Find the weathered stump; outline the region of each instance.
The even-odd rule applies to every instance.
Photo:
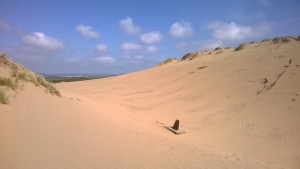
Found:
[[[179,120],[177,118],[172,128],[175,130],[179,130]]]
[[[185,133],[184,131],[179,130],[179,121],[180,120],[176,119],[174,124],[172,125],[174,126],[163,126],[172,132],[173,133],[177,135]]]

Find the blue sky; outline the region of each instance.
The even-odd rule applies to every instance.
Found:
[[[170,57],[181,58],[185,53],[218,47],[236,46],[240,43],[254,40],[259,41],[265,38],[279,36],[300,36],[300,0],[294,0],[174,0],[74,0],[70,1],[62,0],[0,0],[0,53],[5,53],[13,60],[24,65],[34,71],[41,73],[127,73],[146,69],[156,65],[161,61]]]

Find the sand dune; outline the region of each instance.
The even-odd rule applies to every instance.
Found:
[[[43,89],[27,83],[23,90],[16,94],[9,105],[0,105],[0,168],[6,169],[23,168],[73,168],[211,168],[300,168],[300,106],[299,101],[300,87],[300,42],[290,37],[288,42],[279,42],[269,41],[245,44],[244,49],[237,51],[231,48],[212,51],[197,52],[180,61],[176,60],[144,71],[103,79],[59,84],[55,85],[61,91],[61,98],[46,94]],[[180,129],[187,133],[175,136],[161,125],[172,125],[176,118],[180,120]]]

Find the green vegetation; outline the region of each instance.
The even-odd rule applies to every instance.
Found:
[[[198,54],[194,53],[186,53],[182,58],[181,60],[190,60],[194,59],[194,57]]]
[[[42,76],[40,75],[36,75],[36,79],[34,83],[34,84],[38,86],[41,85],[45,87],[49,93],[54,94],[60,97],[61,96],[58,90],[49,82]]]
[[[12,77],[16,78],[16,80],[17,82],[21,80],[21,81],[30,82],[36,85],[37,86],[42,86],[46,88],[46,91],[52,94],[54,94],[60,97],[61,96],[58,90],[49,82],[42,76],[34,73],[19,65],[19,69],[14,69],[12,73]]]
[[[0,76],[0,86],[6,86],[12,89],[13,90],[17,89],[18,85],[16,84],[18,83],[12,80],[14,79],[3,77]]]
[[[267,38],[265,39],[264,39],[260,42],[267,42],[271,40],[272,39]]]
[[[79,81],[90,80],[96,79],[105,78],[104,76],[102,77],[49,77],[45,79],[48,81],[54,83],[69,82]]]
[[[300,41],[300,36],[299,36],[295,38],[295,40]]]
[[[192,53],[186,53],[182,58],[182,60],[186,60],[190,58],[192,55]]]
[[[27,69],[20,65],[16,64],[10,60],[5,57],[5,54],[0,54],[0,64],[7,68],[11,70],[11,77],[1,77],[0,75],[0,86],[5,86],[13,90],[17,90],[21,81],[26,82],[30,82],[37,86],[41,86],[45,87],[47,93],[50,92],[48,93],[54,94],[60,97],[60,94],[58,90],[49,82],[42,76],[36,74]],[[1,103],[8,103],[8,96],[5,95],[3,90],[1,93]]]
[[[1,90],[0,91],[0,103],[3,104],[8,104],[9,102],[8,96],[6,96],[5,92]]]
[[[235,50],[235,51],[239,51],[243,49],[244,49],[244,44],[240,44]]]
[[[164,62],[159,63],[159,66],[164,65],[173,61],[178,61],[178,59],[176,58],[169,58],[163,61]]]
[[[216,51],[223,49],[220,47],[218,47],[213,50]]]
[[[272,42],[276,44],[279,43],[286,43],[290,41],[290,39],[288,39],[293,37],[276,37],[274,38],[273,38]]]
[[[287,37],[282,37],[281,40],[281,42],[286,43],[290,41],[291,40]]]
[[[274,37],[276,38],[273,38],[272,42],[275,43],[279,43],[280,42],[280,38],[278,37]]]

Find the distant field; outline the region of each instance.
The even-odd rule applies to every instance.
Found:
[[[104,77],[100,76],[102,77],[46,77],[46,80],[53,83],[69,82],[80,81],[88,80],[97,79],[109,77],[110,76],[102,76]]]

